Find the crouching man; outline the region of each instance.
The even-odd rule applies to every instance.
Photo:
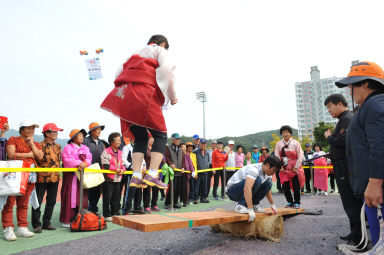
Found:
[[[229,198],[233,201],[238,202],[235,208],[235,211],[240,213],[249,214],[249,221],[253,221],[255,218],[255,212],[264,212],[264,209],[258,206],[260,202],[265,196],[270,201],[271,207],[275,214],[278,213],[274,203],[271,190],[272,184],[272,176],[276,171],[276,170],[281,168],[281,161],[275,156],[270,156],[262,163],[250,164],[238,170],[229,180],[225,189]]]

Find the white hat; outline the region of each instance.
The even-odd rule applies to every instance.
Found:
[[[229,140],[228,143],[230,145],[234,145],[235,144],[233,140]]]
[[[34,122],[30,120],[25,120],[21,122],[19,128],[24,127],[34,126],[35,128],[39,128],[39,125]]]

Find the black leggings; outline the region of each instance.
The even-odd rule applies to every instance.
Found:
[[[148,187],[143,189],[143,202],[144,208],[152,207],[157,206],[158,197],[159,191],[159,189],[155,186],[152,187],[148,186]],[[151,189],[152,191],[152,201],[151,198]]]
[[[290,182],[291,181],[287,181],[283,183],[282,188],[284,192],[287,202],[292,203],[296,203],[300,204],[300,195],[301,197],[300,189],[300,185],[299,180],[297,175],[295,175],[292,179],[292,184],[294,192],[294,200],[293,200],[291,191]]]
[[[148,135],[148,131],[151,133],[154,139],[154,142],[152,146],[151,152],[158,152],[164,154],[167,141],[167,133],[165,133],[155,130],[146,128],[141,126],[133,125],[129,127],[135,139],[133,150],[133,153],[137,152],[145,154],[147,152],[148,140],[149,139]]]

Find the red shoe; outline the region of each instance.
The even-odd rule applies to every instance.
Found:
[[[168,185],[164,183],[160,180],[159,180],[158,176],[155,178],[148,174],[143,178],[143,180],[141,181],[150,186],[155,186],[159,188],[160,189],[167,189],[168,187]]]
[[[156,212],[160,212],[160,208],[157,206],[153,206],[152,208],[151,206],[151,210]]]
[[[146,214],[150,214],[152,212],[151,208],[147,207],[148,208],[144,208],[144,213]]]

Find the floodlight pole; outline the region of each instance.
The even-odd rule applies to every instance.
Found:
[[[197,100],[203,103],[203,137],[206,138],[205,125],[205,102],[207,102],[207,98],[205,92],[199,92],[197,93],[196,94]]]
[[[205,131],[205,101],[203,101],[203,137],[206,138]]]

